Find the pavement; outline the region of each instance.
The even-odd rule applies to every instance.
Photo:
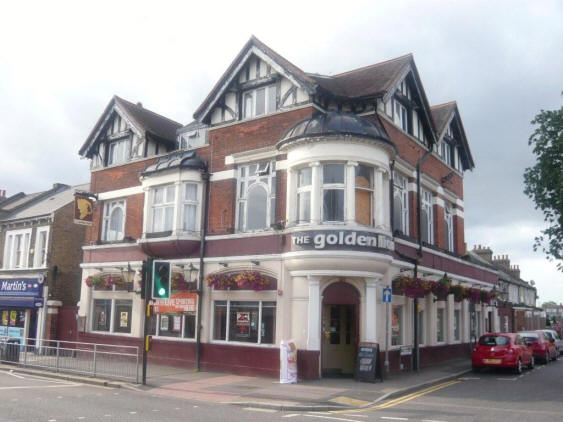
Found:
[[[115,388],[119,387],[149,392],[154,395],[207,403],[230,404],[247,407],[288,411],[324,411],[367,408],[380,402],[407,394],[460,377],[469,372],[471,368],[470,359],[456,359],[426,368],[418,372],[408,372],[388,376],[384,382],[369,383],[356,381],[350,378],[327,378],[311,381],[301,381],[297,384],[280,384],[277,379],[210,372],[198,372],[188,369],[155,365],[149,365],[146,386],[96,378],[57,373],[8,365],[0,365],[1,370],[45,376],[81,383]]]

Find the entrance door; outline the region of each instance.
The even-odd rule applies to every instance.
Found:
[[[354,370],[355,348],[355,340],[356,336],[355,329],[356,324],[355,305],[342,305],[324,304],[323,308],[322,331],[323,342],[322,347],[322,371],[325,376],[353,375]]]

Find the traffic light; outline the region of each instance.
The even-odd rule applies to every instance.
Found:
[[[170,297],[170,263],[163,261],[153,261],[153,268],[152,299],[166,299]]]

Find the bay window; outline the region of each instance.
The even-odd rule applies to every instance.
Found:
[[[125,212],[126,208],[125,209],[126,200],[118,200],[116,201],[111,201],[105,202],[103,214],[102,235],[102,241],[118,241],[124,239]]]
[[[182,227],[183,231],[195,232],[197,227],[196,223],[198,204],[198,185],[194,183],[185,183],[183,186],[183,194]]]
[[[221,341],[250,343],[259,344],[274,344],[275,340],[275,324],[276,302],[272,301],[227,301],[214,301],[213,330],[213,339]]]
[[[276,85],[270,85],[263,87],[248,91],[243,94],[243,118],[245,119],[263,115],[274,112],[276,109]]]
[[[323,179],[322,184],[322,218],[323,222],[344,222],[344,203],[345,181],[345,168],[344,164],[334,164],[324,164],[322,168]]]
[[[275,161],[268,162],[256,163],[239,167],[237,205],[238,220],[238,230],[243,231],[264,230],[269,228],[271,224],[275,222],[275,186],[276,182],[275,171]]]
[[[301,223],[310,222],[311,218],[311,202],[312,180],[312,167],[306,167],[297,171],[297,223]]]
[[[445,236],[445,249],[453,253],[454,249],[453,216],[452,212],[452,208],[450,204],[446,204],[444,211],[444,224],[445,228],[444,232]]]
[[[393,201],[393,231],[399,231],[405,235],[409,235],[409,218],[408,195],[408,182],[406,177],[397,173],[394,173],[393,184],[394,184]]]
[[[433,244],[433,213],[432,194],[428,191],[422,189],[422,196],[421,219],[421,224],[422,240],[429,244]]]
[[[165,186],[156,187],[152,192],[152,197],[151,212],[152,214],[150,232],[159,232],[172,231],[173,227],[175,202],[175,196],[176,198],[175,189],[176,189],[175,185],[169,185]]]
[[[355,167],[355,203],[356,223],[368,226],[373,225],[373,193],[374,189],[373,172],[373,168],[365,165],[359,165]]]

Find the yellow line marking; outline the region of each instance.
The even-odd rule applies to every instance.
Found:
[[[352,398],[344,396],[340,396],[332,398],[328,401],[340,404],[344,404],[350,406],[362,407],[370,403],[367,401]]]
[[[409,401],[422,396],[450,386],[461,382],[461,380],[455,380],[433,386],[395,399],[390,400],[381,404],[368,407],[360,409],[352,410],[346,410],[332,411],[332,413],[343,413],[360,412],[364,412],[383,409],[395,406]]]

